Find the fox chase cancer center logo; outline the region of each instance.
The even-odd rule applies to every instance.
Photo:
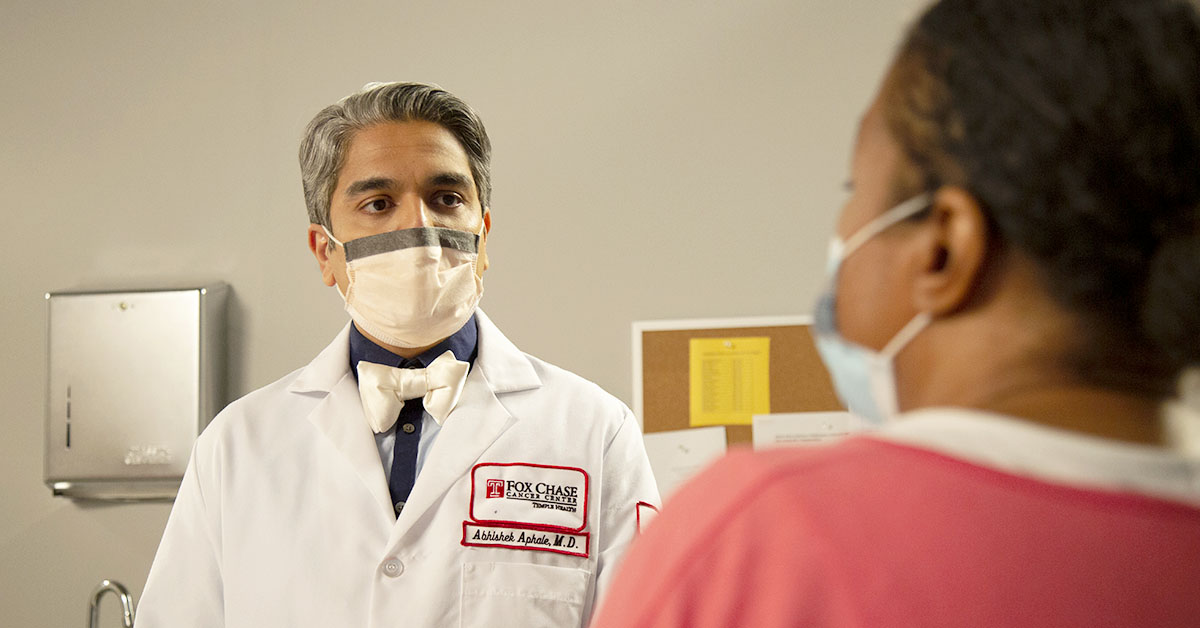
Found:
[[[588,476],[583,469],[522,463],[483,463],[473,469],[473,494],[471,507],[471,521],[546,526],[568,531],[582,531],[586,524],[588,495]]]
[[[486,499],[506,498],[529,502],[532,508],[539,509],[549,508],[569,512],[579,512],[580,486],[566,485],[544,482],[492,479],[488,479],[486,486]]]

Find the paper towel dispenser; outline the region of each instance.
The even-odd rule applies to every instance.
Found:
[[[224,405],[226,284],[178,289],[107,292],[48,292],[48,374],[44,479],[55,495],[101,499],[150,499],[174,497],[197,435]]]

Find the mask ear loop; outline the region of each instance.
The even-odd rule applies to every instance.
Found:
[[[932,322],[932,315],[928,312],[920,312],[901,329],[879,352],[880,356],[891,359],[920,332]]]
[[[479,275],[478,264],[480,245],[482,243],[486,228],[486,222],[481,218],[481,223],[478,232],[473,234],[475,237],[475,248],[474,257],[471,262],[472,272],[478,277]]]
[[[863,227],[844,242],[840,257],[843,261],[851,253],[870,239],[892,226],[928,208],[932,202],[931,194],[926,192],[909,199],[892,208]],[[930,312],[920,312],[911,320],[879,351],[879,355],[891,359],[933,320]]]
[[[930,194],[926,192],[909,199],[892,208],[869,223],[845,240],[841,254],[843,260],[855,250],[869,240],[883,231],[927,208],[932,202]]]
[[[330,241],[339,246],[345,251],[345,245],[332,235],[329,229],[322,224],[322,228]],[[339,285],[335,281],[334,287],[343,299],[343,301],[348,303],[347,297],[347,293],[344,293]],[[348,280],[349,278],[349,269],[347,266]]]
[[[328,239],[337,245],[345,249],[344,244],[332,235],[331,231],[326,227],[322,224],[322,229],[323,229]]]

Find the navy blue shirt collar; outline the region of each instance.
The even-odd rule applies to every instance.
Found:
[[[474,313],[462,328],[430,349],[411,359],[404,358],[389,351],[373,342],[360,332],[356,326],[351,323],[349,359],[351,367],[357,378],[357,364],[361,361],[376,363],[394,367],[407,368],[423,368],[449,349],[457,359],[473,364],[477,351],[478,328]]]

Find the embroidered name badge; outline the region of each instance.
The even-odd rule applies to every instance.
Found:
[[[545,527],[571,533],[583,532],[587,518],[589,480],[586,472],[578,468],[522,463],[483,463],[473,467],[470,518],[474,523]]]
[[[544,529],[498,524],[479,524],[464,520],[462,546],[497,547],[514,549],[547,551],[586,558],[589,554],[590,533],[574,533],[553,529]]]

